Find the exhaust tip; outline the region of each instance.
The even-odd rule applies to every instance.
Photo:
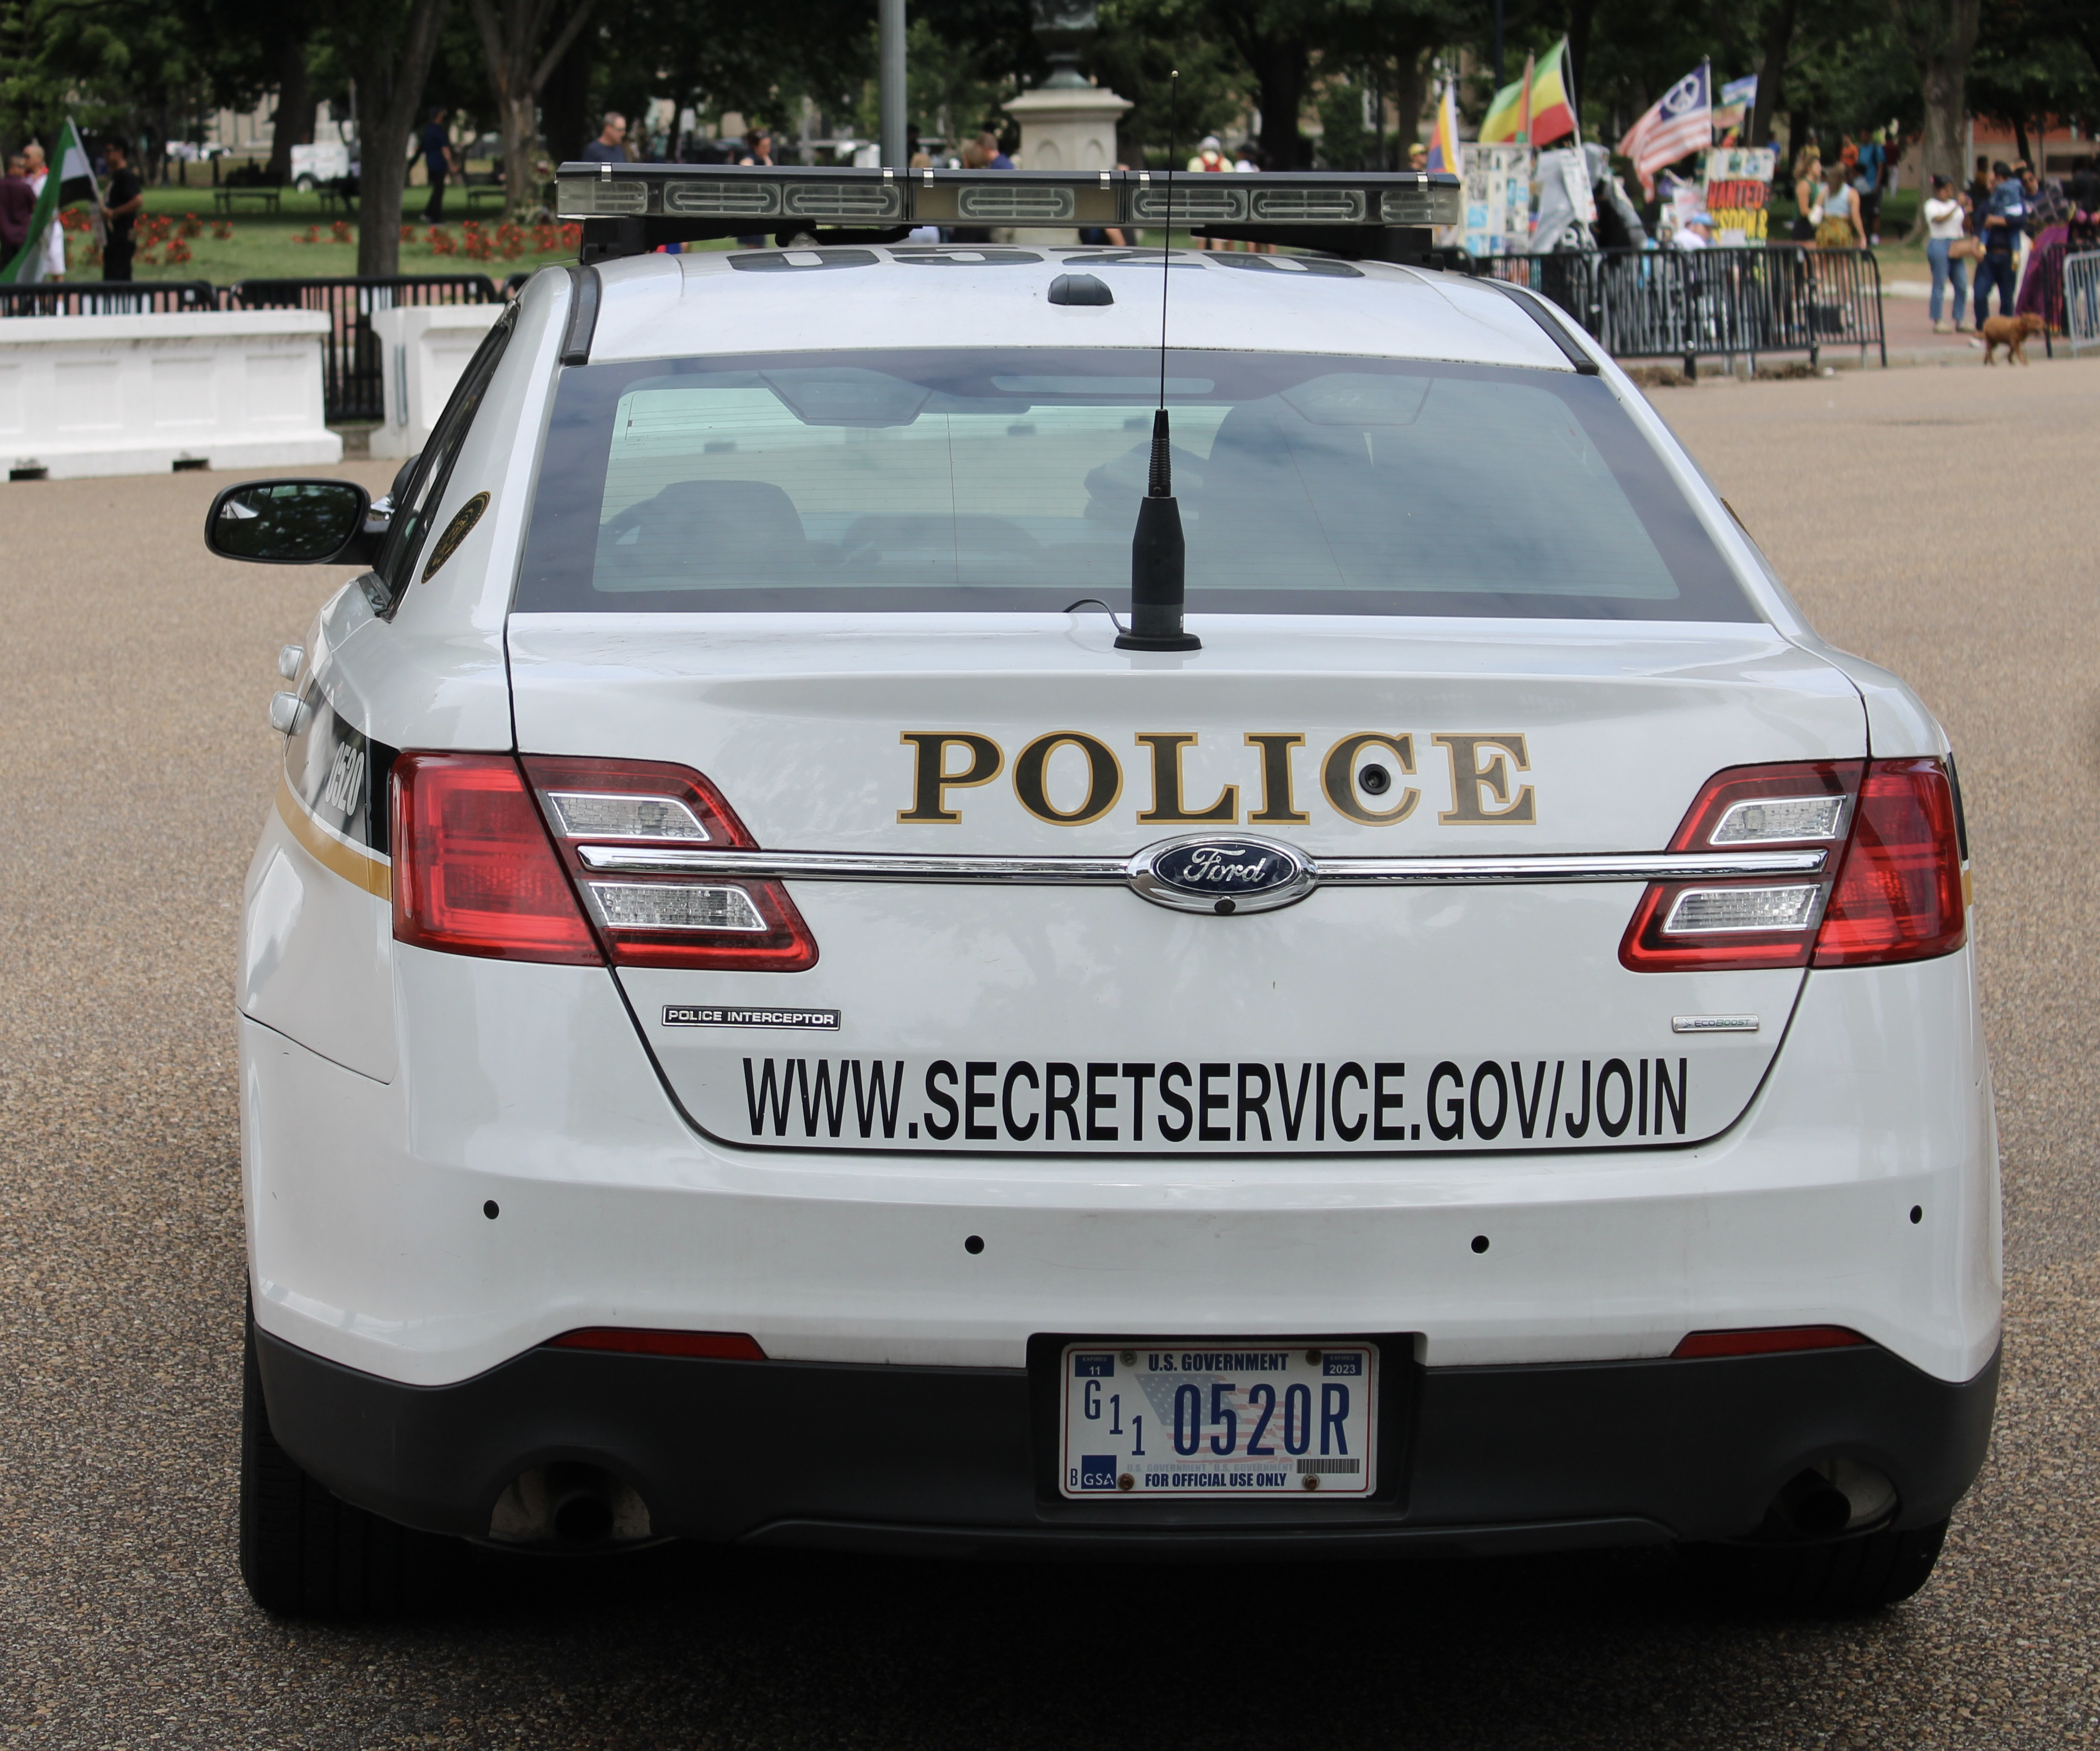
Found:
[[[654,1536],[647,1506],[636,1491],[607,1468],[581,1462],[558,1462],[524,1471],[505,1488],[492,1511],[489,1533],[492,1541],[511,1546],[535,1546],[549,1549],[581,1550],[629,1546],[650,1540]]]
[[[1785,1541],[1822,1540],[1864,1532],[1881,1524],[1894,1514],[1899,1502],[1894,1483],[1879,1468],[1860,1460],[1839,1458],[1804,1469],[1789,1480],[1776,1496],[1765,1520],[1764,1537]]]

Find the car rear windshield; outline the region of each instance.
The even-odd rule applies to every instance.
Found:
[[[730,355],[589,365],[562,371],[514,606],[519,611],[1060,611],[1083,596],[1127,604],[1131,547],[1160,388],[1158,355],[1140,351],[968,349]],[[1174,351],[1166,362],[1174,485],[1186,535],[1190,611],[1727,620],[1759,617],[1657,452],[1603,381],[1569,373],[1348,356]]]

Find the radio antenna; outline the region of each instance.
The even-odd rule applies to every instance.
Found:
[[[1202,649],[1200,640],[1185,631],[1185,541],[1177,504],[1172,492],[1171,426],[1166,404],[1167,350],[1167,306],[1174,212],[1171,196],[1176,141],[1178,69],[1170,73],[1164,236],[1162,243],[1158,397],[1153,428],[1147,492],[1141,501],[1132,547],[1131,625],[1114,641],[1117,649],[1183,651]]]
[[[1178,97],[1178,69],[1170,70],[1169,120],[1165,183],[1166,188],[1167,225],[1162,239],[1158,412],[1164,414],[1167,364],[1167,307],[1171,262],[1171,228],[1173,213],[1171,192],[1176,160]],[[1156,460],[1155,467],[1162,465]]]

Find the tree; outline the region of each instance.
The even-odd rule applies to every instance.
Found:
[[[2030,126],[2046,126],[2049,120],[2076,119],[2100,111],[2100,79],[2096,79],[2095,52],[2100,51],[2100,24],[2089,6],[2072,6],[2065,0],[2000,0],[1980,21],[1978,41],[1967,77],[1969,104],[1978,112],[2009,121],[2014,129],[2019,156],[2045,169],[2029,138]]]
[[[576,0],[559,26],[554,24],[558,0],[468,0],[486,55],[489,78],[496,99],[502,146],[506,206],[514,218],[539,205],[536,161],[539,141],[537,109],[539,94],[589,18],[593,0]]]
[[[1962,180],[1961,143],[1968,108],[1965,87],[1966,66],[1977,41],[1981,0],[1886,0],[1890,19],[1917,68],[1922,99],[1923,126],[1920,157],[1922,175],[1943,174],[1958,184]]]
[[[330,33],[339,41],[343,61],[357,86],[360,130],[360,193],[357,273],[364,276],[390,276],[399,271],[402,197],[407,172],[405,153],[412,135],[432,60],[443,21],[447,0],[347,0]]]

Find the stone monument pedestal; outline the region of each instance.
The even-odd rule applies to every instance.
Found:
[[[1116,126],[1120,118],[1133,104],[1112,91],[1098,86],[1079,85],[1067,86],[1049,86],[1021,93],[1007,103],[1004,108],[1021,124],[1019,167],[1030,170],[1084,171],[1113,169],[1116,162]]]

